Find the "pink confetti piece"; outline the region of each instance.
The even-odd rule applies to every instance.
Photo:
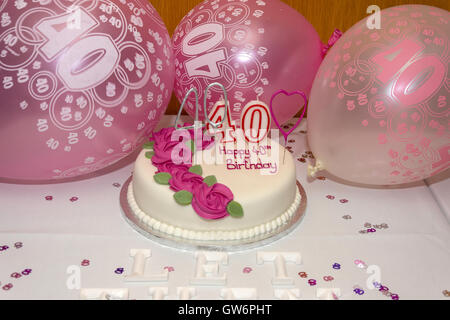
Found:
[[[3,290],[7,291],[11,289],[12,287],[13,289],[13,285],[10,283],[7,284],[2,287]]]
[[[243,273],[246,274],[248,274],[252,272],[254,270],[250,267],[246,267],[243,269]]]
[[[45,200],[50,201],[54,200],[53,199],[53,196],[47,196],[46,195]]]
[[[170,266],[165,266],[164,269],[165,270],[169,271],[167,272],[171,272],[175,271],[174,267]]]
[[[15,272],[11,274],[11,277],[17,279],[23,276],[19,273]]]
[[[331,195],[327,195],[326,198],[330,200],[334,200],[335,198],[335,196]]]
[[[317,283],[318,282],[314,279],[310,279],[309,281],[308,279],[308,284],[311,286],[315,286]]]
[[[89,266],[90,264],[90,260],[85,259],[85,261],[84,259],[81,263],[81,266]]]
[[[347,203],[350,201],[346,199],[341,199],[339,202],[343,204]]]
[[[32,269],[26,269],[22,271],[21,274],[25,276],[28,276],[30,273],[31,275]]]
[[[16,242],[14,245],[16,249],[19,249],[23,247],[23,243],[21,242]]]
[[[324,276],[323,279],[324,281],[329,282],[334,280],[334,277],[330,276]]]
[[[72,202],[75,202],[79,200],[79,198],[77,197],[74,197],[70,198],[71,203]]]
[[[117,188],[121,187],[121,184],[119,183],[113,183],[113,186]]]

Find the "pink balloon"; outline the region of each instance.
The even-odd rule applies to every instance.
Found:
[[[10,0],[0,3],[1,24],[0,29],[0,99],[3,105],[0,109],[0,177],[12,179],[42,180],[72,177],[93,172],[115,163],[136,149],[151,132],[165,111],[173,89],[174,72],[171,40],[163,22],[153,7],[143,0],[112,1],[108,0],[78,1],[63,0],[17,1]]]
[[[300,90],[309,95],[314,77],[322,60],[322,50],[323,46],[317,33],[311,24],[297,11],[278,0],[264,1],[254,0],[244,1],[208,0],[201,3],[187,14],[176,28],[173,38],[175,54],[176,77],[175,92],[181,102],[189,90],[194,87],[199,91],[200,115],[203,119],[203,99],[206,86],[217,81],[226,87],[233,119],[238,123],[242,111],[248,102],[259,99],[268,103],[273,93],[281,89],[291,92]],[[299,103],[304,103],[300,96],[295,99],[285,96],[279,96],[275,103],[275,112],[278,120],[283,123],[293,117],[299,109]],[[216,101],[220,101],[222,94],[220,87],[212,87],[208,95],[207,104],[208,114]],[[188,101],[186,110],[191,116],[195,116],[195,99],[192,95]]]
[[[450,146],[449,123],[449,81],[448,74],[449,52],[449,32],[450,16],[448,11],[424,5],[404,5],[381,11],[381,29],[369,29],[364,19],[351,28],[331,49],[320,68],[314,83],[310,99],[308,118],[308,130],[310,146],[321,166],[335,176],[354,182],[375,185],[393,185],[418,181],[436,174],[448,168],[450,161],[449,150]]]

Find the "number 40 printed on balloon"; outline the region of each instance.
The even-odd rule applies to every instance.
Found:
[[[80,38],[99,24],[86,12],[82,8],[78,8],[75,13],[71,12],[56,17],[52,17],[44,19],[35,27],[47,40],[39,49],[45,58],[50,61],[56,58],[64,49],[68,48],[60,59],[56,70],[59,77],[63,81],[67,88],[74,90],[81,90],[91,88],[101,83],[112,74],[119,60],[119,53],[112,39],[107,34],[92,34],[84,37],[73,44],[74,40]],[[80,20],[72,23],[67,23],[72,19]],[[74,64],[80,66],[79,68],[73,68]]]

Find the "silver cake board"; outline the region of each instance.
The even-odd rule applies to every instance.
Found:
[[[302,220],[305,214],[307,202],[306,192],[298,180],[297,185],[302,198],[301,202],[293,217],[287,222],[271,232],[250,238],[241,240],[213,241],[205,241],[185,239],[173,236],[154,229],[144,223],[137,218],[129,206],[127,198],[128,187],[132,180],[131,176],[124,184],[120,193],[120,202],[124,219],[128,222],[135,231],[147,238],[163,246],[185,251],[209,251],[238,252],[245,251],[268,245],[284,237],[294,230]]]

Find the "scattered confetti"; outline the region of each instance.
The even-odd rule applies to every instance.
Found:
[[[394,300],[399,300],[399,296],[396,294],[391,294],[391,299]]]
[[[355,260],[354,262],[357,267],[362,269],[366,269],[367,267],[366,263],[363,261],[359,260]]]
[[[341,269],[341,265],[338,263],[334,263],[332,267],[334,268],[332,269],[339,270]]]
[[[342,218],[346,220],[350,220],[353,218],[349,215],[344,215]]]
[[[10,290],[10,289],[14,286],[10,283],[7,284],[2,287],[2,289],[6,291]]]
[[[372,226],[372,224],[370,223],[365,223],[364,226],[366,228],[371,228]]]
[[[318,283],[317,282],[315,279],[312,279],[308,280],[308,282],[310,286],[314,286]]]
[[[334,280],[334,277],[330,276],[325,276],[323,277],[324,281],[329,282]]]
[[[330,200],[334,200],[335,198],[335,196],[331,195],[327,195],[326,198]]]
[[[249,267],[245,267],[243,270],[243,273],[248,274],[252,272],[253,270],[253,269]]]
[[[162,269],[169,271],[167,272],[172,272],[176,270],[171,266],[166,266]]]
[[[368,229],[367,232],[370,233],[375,233],[376,231],[376,229],[372,228],[370,229]]]
[[[304,158],[299,158],[298,161],[302,163],[306,163],[306,159]]]
[[[340,203],[344,204],[349,202],[350,201],[346,199],[342,199],[341,198]]]
[[[450,291],[448,290],[444,290],[443,293],[444,296],[446,297],[450,297]]]
[[[74,197],[70,198],[71,203],[72,202],[75,202],[79,200],[79,198],[77,197]]]
[[[116,270],[114,272],[117,274],[123,274],[124,270],[124,268],[116,268]]]
[[[117,183],[113,183],[113,186],[117,188],[121,187],[121,184],[116,182]]]
[[[81,264],[83,266],[89,266],[90,265],[90,261],[86,259],[82,261]]]
[[[17,279],[23,276],[19,273],[15,272],[11,274],[11,277]]]
[[[306,272],[299,272],[298,275],[302,278],[307,278],[308,276]]]
[[[357,288],[353,290],[356,294],[361,295],[363,295],[365,293],[364,290]]]
[[[25,276],[28,276],[32,271],[32,269],[26,269],[22,271],[21,274]]]
[[[3,251],[5,251],[9,249],[9,246],[5,245],[4,246],[0,246],[0,252]]]
[[[54,200],[53,199],[53,196],[47,196],[46,195],[45,200],[50,201]]]
[[[21,242],[16,242],[14,245],[16,249],[19,249],[23,247],[23,243]]]

